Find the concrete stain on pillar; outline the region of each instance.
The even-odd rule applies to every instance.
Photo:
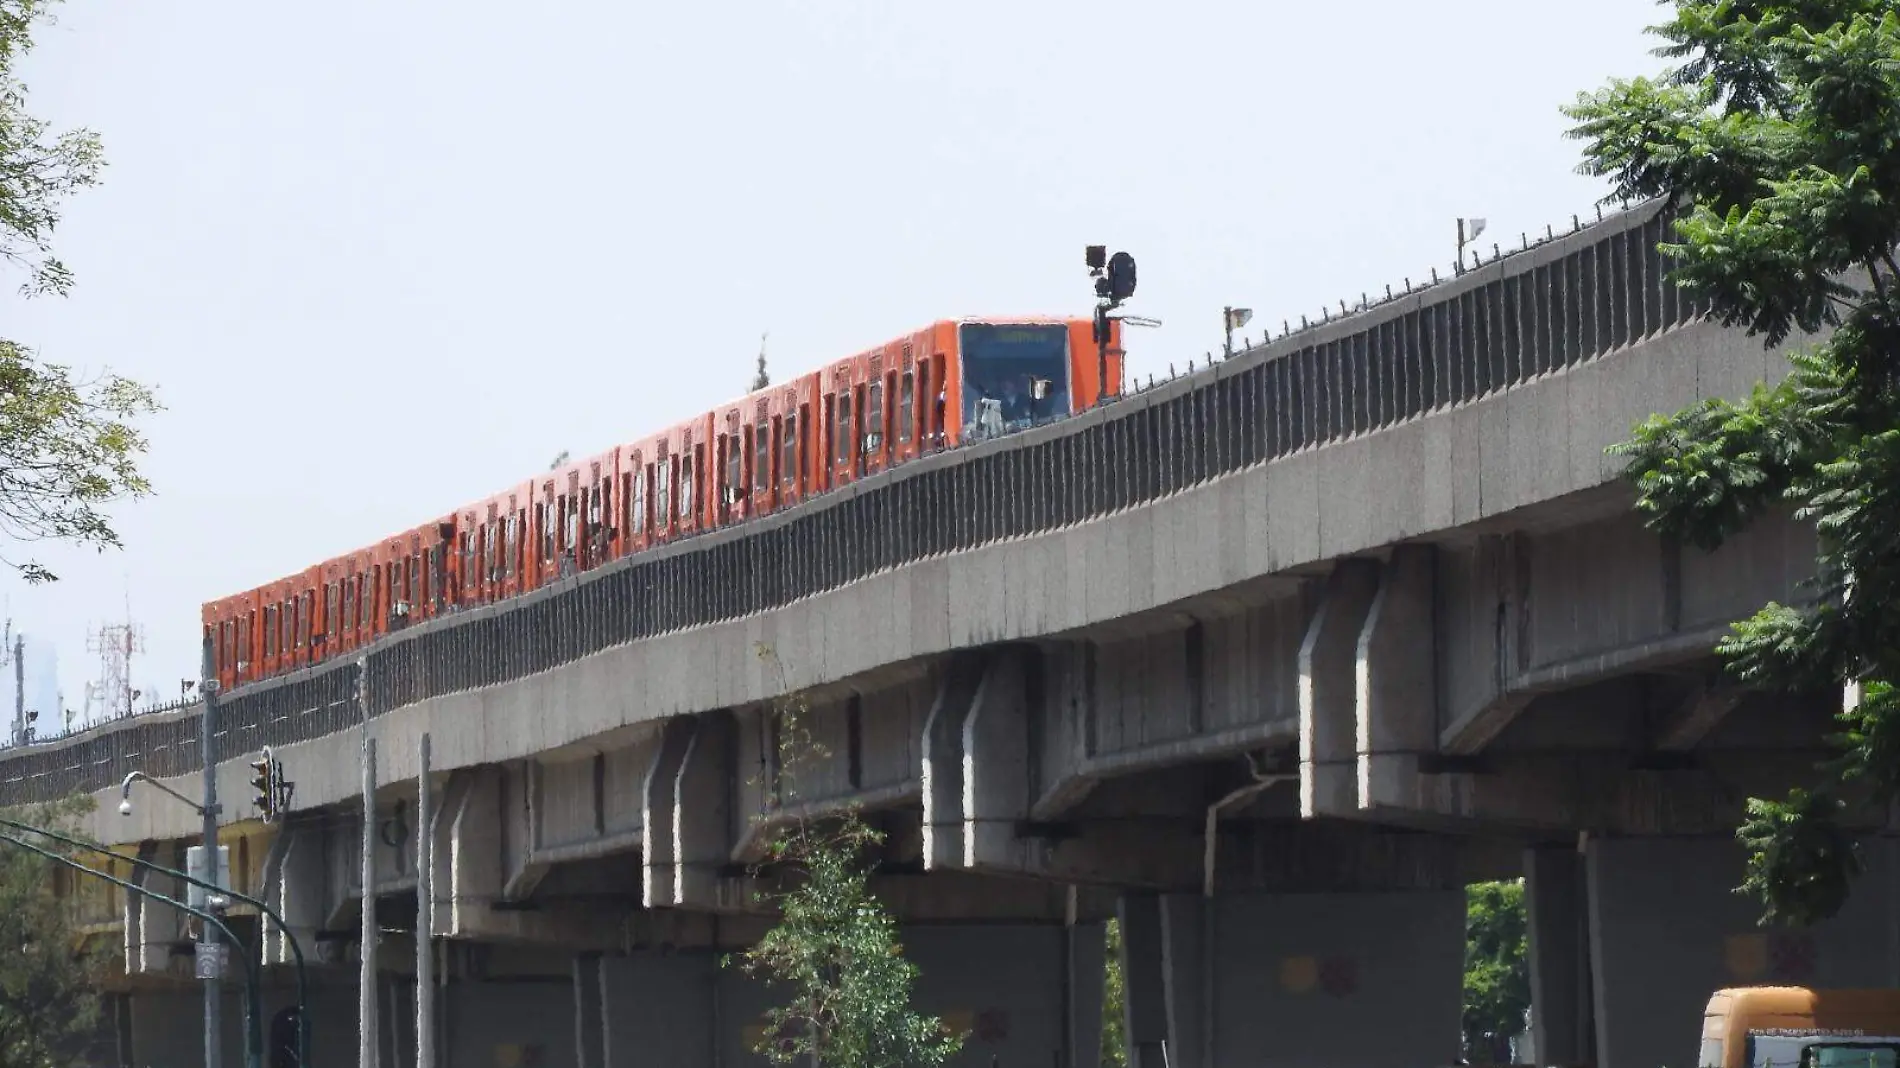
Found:
[[[1279,970],[1280,987],[1287,993],[1299,996],[1321,993],[1334,998],[1345,998],[1357,992],[1359,984],[1358,963],[1353,957],[1345,955],[1318,956],[1301,955],[1282,958]]]
[[[1815,974],[1816,948],[1812,935],[1805,932],[1750,932],[1727,937],[1724,947],[1724,963],[1731,980],[1750,983],[1766,978],[1784,982],[1805,982]]]

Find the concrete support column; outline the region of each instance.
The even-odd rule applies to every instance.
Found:
[[[674,903],[678,863],[674,854],[675,840],[674,832],[677,784],[695,733],[695,719],[689,716],[679,716],[667,721],[663,729],[662,738],[649,766],[642,796],[643,851],[642,872],[643,905],[648,908],[665,907]]]
[[[964,729],[984,675],[984,658],[980,651],[953,656],[922,730],[920,775],[923,815],[923,861],[927,870],[960,867],[964,860],[965,799],[964,794]]]
[[[1458,1058],[1464,955],[1464,897],[1460,890],[1373,893],[1235,895],[1206,899],[1189,895],[1130,895],[1122,900],[1126,1027],[1132,1068],[1279,1068],[1402,1068],[1453,1063]]]
[[[1877,839],[1867,845],[1868,867],[1839,916],[1807,930],[1761,929],[1758,904],[1733,892],[1744,875],[1744,852],[1730,836],[1690,838],[1591,839],[1585,849],[1597,1064],[1601,1068],[1649,1068],[1696,1063],[1699,1019],[1710,993],[1722,987],[1779,983],[1835,987],[1876,987],[1891,984],[1900,955],[1894,936],[1900,919],[1900,881],[1891,840]]]
[[[1144,893],[1124,895],[1118,904],[1124,988],[1124,1029],[1128,1068],[1166,1068],[1165,1049],[1168,1038],[1166,979],[1160,895]]]
[[[1069,1053],[1066,1068],[1100,1068],[1104,1015],[1106,957],[1105,924],[1072,924],[1066,931],[1068,1047]]]
[[[577,1068],[606,1068],[605,1049],[605,1022],[602,977],[603,958],[598,952],[578,955],[574,965],[575,1045]]]
[[[1355,660],[1355,705],[1356,803],[1360,812],[1393,806],[1415,808],[1420,755],[1436,751],[1438,718],[1436,669],[1437,649],[1433,638],[1435,606],[1433,547],[1425,543],[1395,546],[1358,639]]]
[[[721,710],[695,718],[693,736],[682,759],[674,783],[671,853],[675,864],[672,905],[712,908],[735,904],[723,890],[722,870],[731,859],[736,831],[732,800],[737,727],[731,713]]]
[[[1299,652],[1300,782],[1302,817],[1351,816],[1358,812],[1356,721],[1357,692],[1356,669],[1361,634],[1379,587],[1380,564],[1370,559],[1346,559],[1337,564],[1326,582],[1320,606],[1309,626]]]
[[[1567,846],[1528,850],[1525,857],[1529,955],[1532,995],[1532,1030],[1538,1064],[1561,1066],[1591,1063],[1594,1032],[1589,971],[1589,941],[1583,859],[1577,850]]]
[[[714,953],[665,954],[644,951],[630,956],[599,959],[598,982],[603,1022],[600,1064],[607,1068],[709,1068],[716,1063],[713,1046],[718,1037],[717,986],[720,976]]]

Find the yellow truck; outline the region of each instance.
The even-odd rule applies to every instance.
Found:
[[[1900,989],[1856,989],[1822,990],[1794,987],[1749,987],[1719,990],[1710,997],[1705,1013],[1697,1068],[1900,1068]]]

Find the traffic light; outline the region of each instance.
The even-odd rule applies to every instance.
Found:
[[[250,782],[254,792],[254,807],[268,820],[274,819],[276,794],[275,783],[277,768],[270,751],[267,746],[258,760],[251,761],[252,776]]]

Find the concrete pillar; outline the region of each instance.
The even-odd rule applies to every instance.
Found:
[[[695,719],[690,716],[679,716],[667,721],[647,774],[642,796],[643,849],[642,876],[643,903],[647,908],[666,907],[674,902],[677,865],[674,849],[675,793],[679,776],[695,733]]]
[[[1459,1054],[1464,951],[1464,897],[1460,890],[1377,893],[1229,895],[1207,900],[1187,895],[1126,896],[1121,904],[1130,1068],[1281,1068],[1402,1068],[1453,1063]]]
[[[1545,1065],[1576,1065],[1592,1063],[1592,998],[1589,977],[1589,944],[1583,858],[1573,846],[1530,849],[1525,856],[1529,962],[1532,993],[1532,1026],[1538,1062]]]
[[[1164,1049],[1168,1038],[1167,1001],[1160,896],[1154,893],[1124,894],[1118,903],[1124,988],[1124,1032],[1129,1068],[1165,1068]]]
[[[605,1026],[602,978],[602,956],[596,952],[576,956],[574,968],[575,1042],[577,1068],[606,1068],[605,1049]]]
[[[670,831],[675,869],[671,904],[712,908],[723,903],[721,870],[731,859],[735,835],[732,795],[737,728],[731,713],[721,710],[695,718],[694,731],[674,780],[674,820]]]
[[[964,728],[983,676],[985,655],[978,651],[953,655],[922,731],[920,777],[923,814],[923,859],[926,870],[960,867],[963,863],[964,811]]]
[[[1591,839],[1585,852],[1597,1058],[1599,1068],[1633,1068],[1693,1064],[1698,1053],[1698,1021],[1711,991],[1729,986],[1783,983],[1837,987],[1889,985],[1899,964],[1900,883],[1891,839],[1876,839],[1867,849],[1868,868],[1840,915],[1809,930],[1761,929],[1757,903],[1733,892],[1743,878],[1745,857],[1738,843],[1724,836],[1693,838]]]
[[[963,867],[1017,869],[1024,865],[1023,844],[1015,835],[1019,822],[1028,818],[1032,800],[1026,673],[1033,669],[1028,650],[1007,647],[990,658],[962,728]]]
[[[607,1068],[696,1068],[715,1064],[717,959],[712,953],[678,953],[641,952],[625,957],[603,957],[599,963],[599,985],[604,1023],[601,1064]]]
[[[1299,653],[1300,774],[1301,812],[1304,818],[1329,815],[1346,816],[1357,814],[1356,669],[1360,637],[1379,585],[1380,565],[1376,560],[1354,558],[1340,561],[1328,577],[1319,607],[1308,628]]]
[[[1390,806],[1415,808],[1419,755],[1437,751],[1438,713],[1436,671],[1437,650],[1433,639],[1435,607],[1433,547],[1425,543],[1396,546],[1382,573],[1378,593],[1370,607],[1355,650],[1355,698],[1356,808],[1362,812]]]
[[[1168,1036],[1167,1068],[1211,1068],[1212,1036],[1209,947],[1204,936],[1215,906],[1197,894],[1167,894],[1160,900],[1163,971]]]
[[[1104,923],[1072,924],[1066,929],[1067,973],[1068,1058],[1065,1068],[1100,1068],[1104,1018],[1106,963],[1106,932]]]
[[[317,931],[322,927],[328,911],[324,843],[321,831],[284,828],[279,831],[279,843],[274,850],[281,853],[270,871],[272,881],[269,892],[277,909],[305,954],[307,967],[316,968]],[[288,943],[270,924],[271,930],[263,940],[263,962],[268,965],[289,965],[295,960]]]

